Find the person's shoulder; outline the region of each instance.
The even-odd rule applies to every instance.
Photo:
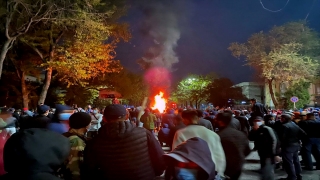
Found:
[[[245,136],[244,133],[236,129],[229,127],[226,128],[226,129],[219,131],[215,134],[218,134],[219,136],[221,135],[226,136],[224,135],[229,136],[243,136],[241,135]]]
[[[139,127],[135,126],[137,127],[133,127],[131,133],[146,133],[150,132],[151,134],[151,132],[146,130],[145,128]]]
[[[263,126],[263,129],[268,132],[274,133],[274,131],[271,127],[267,126]]]
[[[302,120],[301,120],[297,123],[300,127],[300,125],[306,125],[308,123],[306,121]]]
[[[200,119],[203,123],[207,124],[212,123],[208,120],[203,118]]]
[[[178,134],[182,133],[186,131],[189,131],[187,130],[191,127],[188,126],[185,126],[185,127],[178,129],[176,129],[176,134]]]
[[[73,135],[69,137],[70,142],[71,146],[71,149],[74,150],[83,151],[85,147],[86,144],[85,144],[84,140],[77,136],[77,135]]]

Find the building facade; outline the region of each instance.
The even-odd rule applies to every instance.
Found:
[[[244,82],[234,85],[234,87],[241,87],[243,95],[247,98],[250,99],[254,98],[258,100],[257,101],[264,103],[265,103],[265,88],[264,84],[259,83],[255,82]]]

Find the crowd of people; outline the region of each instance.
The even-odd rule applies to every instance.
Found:
[[[312,109],[304,111],[269,111],[260,103],[253,98],[251,110],[232,110],[228,108],[220,108],[208,109],[204,111],[190,108],[184,109],[167,109],[163,114],[148,108],[144,109],[127,108],[119,104],[111,104],[103,109],[93,108],[89,106],[85,109],[57,104],[54,109],[42,104],[38,106],[36,113],[25,109],[21,112],[12,108],[2,108],[0,118],[1,140],[6,141],[3,151],[4,172],[0,179],[53,180],[59,179],[72,180],[101,179],[116,179],[149,180],[161,177],[168,180],[207,179],[214,180],[225,179],[236,180],[240,178],[245,159],[252,151],[257,151],[260,158],[261,169],[260,173],[263,180],[273,180],[275,165],[281,166],[287,173],[287,180],[301,180],[301,163],[305,169],[310,171],[314,170],[311,154],[316,160],[315,169],[320,169],[320,122],[317,118],[316,112]],[[171,152],[165,153],[162,146],[168,146]],[[254,141],[254,149],[250,148],[249,141]],[[302,162],[299,161],[299,152],[303,158]]]

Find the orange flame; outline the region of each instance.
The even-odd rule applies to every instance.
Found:
[[[161,112],[159,113],[163,113],[166,107],[166,102],[167,102],[165,98],[163,98],[163,95],[164,93],[160,91],[160,93],[154,97],[155,101],[155,103],[153,107],[152,108],[153,110],[157,109]]]

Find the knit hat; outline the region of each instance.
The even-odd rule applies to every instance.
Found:
[[[109,105],[105,108],[104,113],[103,115],[106,120],[115,120],[123,118],[126,114],[126,109],[123,105],[117,104],[113,104]]]
[[[89,125],[91,121],[91,116],[89,114],[82,112],[77,112],[79,113],[75,113],[70,116],[69,120],[69,124],[70,128],[77,129],[83,128]]]
[[[50,110],[50,107],[46,105],[39,105],[37,109],[37,111],[39,114],[43,114],[47,112],[46,111]]]

